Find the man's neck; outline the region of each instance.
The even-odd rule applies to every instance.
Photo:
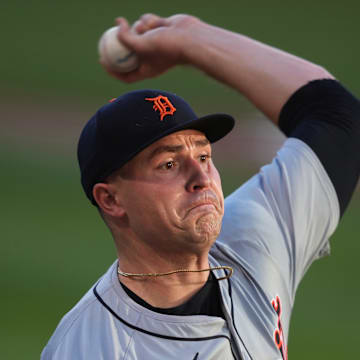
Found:
[[[132,237],[128,237],[125,242],[124,239],[116,241],[119,264],[119,270],[126,273],[139,274],[151,274],[172,273],[164,276],[127,276],[119,275],[119,279],[124,285],[149,304],[155,307],[168,308],[177,306],[184,303],[203,287],[209,276],[209,271],[200,271],[209,268],[208,256],[209,248],[209,244],[199,249],[189,249],[185,251],[186,245],[181,249],[170,251],[169,247],[162,251],[159,247],[155,248],[149,243],[137,240]],[[172,272],[183,269],[189,270],[193,272]]]
[[[149,304],[155,307],[166,308],[174,307],[183,304],[195,294],[206,282],[209,276],[209,271],[201,271],[209,268],[207,255],[200,258],[189,256],[186,262],[186,257],[182,257],[181,262],[169,257],[165,259],[160,256],[151,257],[151,256],[146,257],[129,262],[128,259],[124,260],[122,256],[119,259],[119,270],[126,273],[137,274],[142,274],[137,276],[129,276],[119,275],[119,279],[123,284]],[[157,276],[148,276],[143,274],[158,274]],[[179,270],[189,270],[192,272],[185,272],[181,271],[177,272]],[[159,274],[168,273],[167,275],[159,275]]]
[[[210,272],[204,272],[201,277],[194,274],[190,275],[185,275],[183,280],[177,279],[173,281],[167,281],[160,277],[148,279],[144,279],[123,277],[119,276],[119,280],[128,288],[147,303],[154,307],[161,308],[172,308],[183,304],[187,301],[203,287],[207,280]]]

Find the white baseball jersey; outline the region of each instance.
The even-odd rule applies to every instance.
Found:
[[[62,320],[42,353],[42,360],[84,359],[159,360],[179,359],[184,360],[287,359],[286,345],[289,332],[289,323],[297,286],[312,262],[330,251],[328,241],[339,220],[339,203],[333,186],[324,168],[312,150],[301,140],[289,137],[274,160],[226,199],[222,230],[209,255],[210,266],[227,265],[234,268],[234,274],[230,279],[219,282],[225,319],[203,315],[181,316],[160,314],[143,307],[130,298],[119,283],[117,275],[117,262],[113,264],[108,271]],[[216,277],[224,276],[224,270],[217,270],[213,272]]]

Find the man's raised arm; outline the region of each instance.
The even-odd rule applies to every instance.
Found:
[[[259,42],[242,35],[207,24],[194,17],[187,15],[177,15],[167,18],[163,18],[150,14],[144,15],[130,28],[126,20],[122,18],[118,19],[121,28],[118,35],[121,41],[136,52],[140,58],[141,64],[139,69],[129,74],[111,74],[126,82],[132,82],[159,75],[175,65],[182,64],[192,65],[212,77],[236,89],[249,99],[252,103],[276,124],[282,107],[293,93],[311,80],[327,78],[334,78],[325,70],[319,66],[290,54]]]

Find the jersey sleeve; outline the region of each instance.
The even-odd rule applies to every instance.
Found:
[[[340,207],[340,215],[343,215],[357,184],[360,172],[360,101],[337,81],[330,79],[312,81],[295,92],[286,103],[281,112],[279,119],[279,128],[288,136],[298,138],[306,143],[316,154],[330,178],[336,191]]]
[[[293,301],[298,284],[313,261],[329,253],[329,238],[334,231],[339,221],[339,205],[334,187],[328,175],[312,149],[304,142],[295,138],[288,138],[271,164],[264,166],[258,174],[253,177],[225,200],[225,212],[222,229],[218,241],[228,248],[230,253],[234,253],[242,267],[261,283],[263,288],[276,288],[278,284],[272,282],[280,282],[270,275],[275,270],[281,280],[281,286],[285,288],[291,301]]]
[[[240,262],[261,282],[269,282],[264,272],[270,273],[275,267],[289,293],[290,299],[294,297],[297,286],[308,268],[315,259],[329,253],[329,240],[348,204],[359,177],[360,169],[360,102],[337,81],[329,79],[312,81],[295,92],[287,102],[281,112],[279,122],[280,129],[289,137],[271,164],[263,167],[260,172],[226,199],[225,214],[222,229],[219,240],[238,256]]]

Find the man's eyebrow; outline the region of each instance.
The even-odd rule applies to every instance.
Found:
[[[210,144],[209,140],[207,138],[203,138],[205,139],[197,140],[195,142],[196,147],[204,147]]]
[[[156,148],[152,151],[149,157],[149,159],[151,159],[157,155],[161,154],[162,153],[177,153],[183,150],[185,146],[181,145],[164,145]]]
[[[180,152],[184,149],[184,145],[165,145],[157,147],[153,150],[149,156],[149,160],[156,156],[162,153],[176,153]],[[198,140],[194,141],[196,147],[204,147],[210,144],[209,140],[205,138],[205,139]]]

